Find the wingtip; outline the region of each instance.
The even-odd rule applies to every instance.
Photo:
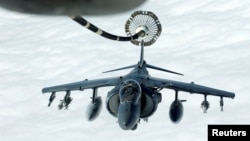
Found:
[[[43,94],[47,93],[45,88],[42,89],[42,94]]]
[[[234,95],[230,98],[234,99],[235,97],[235,93],[232,94]]]

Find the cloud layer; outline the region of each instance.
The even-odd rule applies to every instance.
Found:
[[[180,94],[180,99],[188,99],[184,106],[185,110],[183,120],[178,124],[172,124],[168,115],[170,103],[174,100],[174,92],[169,90],[162,90],[163,100],[155,114],[149,119],[149,123],[141,122],[136,131],[124,131],[120,129],[114,118],[104,108],[99,118],[93,122],[88,122],[85,118],[85,111],[92,95],[90,90],[71,93],[74,99],[69,111],[58,111],[57,106],[59,99],[63,98],[64,94],[58,94],[55,102],[51,108],[47,108],[49,95],[42,95],[41,91],[42,87],[82,80],[86,78],[91,79],[103,77],[126,75],[128,70],[106,74],[102,74],[101,72],[111,69],[134,64],[139,60],[139,48],[130,43],[125,43],[110,41],[96,35],[85,29],[67,17],[61,16],[54,17],[20,14],[0,9],[0,99],[0,140],[7,141],[21,141],[34,140],[38,141],[69,140],[81,141],[110,140],[128,141],[149,140],[163,141],[167,140],[184,141],[199,141],[207,139],[207,124],[249,124],[250,115],[249,110],[250,68],[248,61],[250,57],[249,39],[250,35],[250,2],[239,0],[235,1],[217,0],[202,1],[194,0],[187,1],[177,0],[168,1],[159,0],[146,2],[140,9],[154,12],[158,17],[163,27],[162,35],[155,44],[145,50],[145,58],[148,63],[167,68],[185,74],[183,77],[156,71],[150,71],[151,75],[164,78],[187,82],[193,81],[199,84],[235,92],[235,99],[225,99],[225,111],[221,114],[219,104],[219,98],[208,97],[211,106],[207,114],[203,114],[200,105],[204,97],[197,95],[192,95],[185,93]],[[129,11],[122,14],[99,17],[85,17],[103,29],[119,35],[125,35],[124,26],[125,22],[133,11]],[[110,88],[103,88],[98,91],[104,100]]]

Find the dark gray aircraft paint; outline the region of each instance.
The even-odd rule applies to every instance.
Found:
[[[119,94],[120,102],[118,110],[118,116],[117,114],[118,122],[120,127],[125,130],[130,129],[135,129],[137,123],[140,117],[141,107],[141,100],[140,102],[141,97],[141,93],[142,93],[140,85],[138,82],[132,79],[130,79],[124,82],[124,83],[120,88]]]
[[[0,6],[7,9],[19,12],[32,14],[53,15],[97,15],[114,14],[123,12],[134,9],[135,8],[139,6],[147,0],[0,0]]]
[[[236,97],[234,93],[216,89],[203,86],[192,83],[187,83],[153,77],[149,75],[147,68],[148,64],[144,60],[140,60],[137,65],[131,65],[135,67],[131,72],[126,75],[118,77],[93,80],[87,80],[61,85],[43,88],[42,93],[52,93],[53,96],[56,92],[60,92],[64,91],[67,92],[71,91],[78,90],[82,91],[86,89],[93,89],[93,95],[92,100],[89,106],[87,116],[89,121],[93,121],[99,115],[101,107],[100,101],[100,97],[97,97],[96,89],[101,87],[110,86],[115,86],[112,90],[108,92],[106,100],[106,107],[110,114],[117,118],[120,127],[125,130],[135,130],[137,127],[137,125],[141,119],[147,121],[149,117],[153,115],[157,109],[158,105],[161,101],[163,95],[159,92],[164,88],[171,89],[175,91],[176,97],[170,107],[170,111],[169,115],[172,122],[176,123],[180,122],[183,115],[183,107],[182,103],[184,101],[178,99],[178,92],[181,91],[192,93],[201,94],[205,96],[205,97],[209,95],[214,96],[225,97],[232,98]],[[64,98],[63,102],[65,106],[68,105],[67,98]],[[205,105],[201,105],[204,107],[205,106],[204,112],[209,108]],[[208,102],[206,98],[202,103]],[[143,53],[143,46],[142,51]]]
[[[42,93],[52,93],[50,97],[48,106],[50,106],[55,98],[57,92],[66,92],[64,99],[60,100],[58,107],[59,109],[68,108],[72,100],[70,92],[75,90],[82,91],[86,89],[92,89],[93,93],[92,100],[89,105],[87,111],[87,120],[92,121],[96,119],[100,113],[102,105],[101,97],[98,96],[97,90],[102,87],[112,86],[113,87],[108,93],[106,97],[106,108],[109,113],[116,118],[121,129],[126,130],[136,130],[141,120],[148,121],[148,118],[154,114],[162,100],[161,90],[165,88],[168,89],[172,89],[175,93],[175,98],[170,107],[169,114],[170,120],[174,123],[179,123],[183,116],[183,111],[184,109],[182,103],[186,101],[178,98],[179,91],[186,92],[192,94],[200,94],[204,96],[204,101],[200,104],[205,114],[209,107],[209,103],[207,100],[207,96],[218,96],[220,100],[221,111],[223,111],[224,102],[223,101],[223,97],[234,98],[235,94],[231,92],[207,87],[196,84],[194,82],[188,83],[154,77],[149,74],[148,68],[175,74],[179,75],[183,75],[183,74],[172,71],[148,64],[144,59],[144,43],[147,45],[152,45],[158,38],[161,32],[161,25],[157,17],[152,12],[142,11],[136,11],[127,22],[125,27],[126,31],[133,32],[128,28],[132,25],[137,25],[131,29],[136,29],[136,33],[127,35],[138,35],[138,39],[131,38],[133,44],[141,46],[140,59],[137,64],[108,71],[106,73],[125,69],[134,68],[131,72],[123,76],[91,80],[86,79],[82,81],[66,84],[43,88]],[[74,16],[72,19],[89,29],[102,36],[108,39],[108,36],[101,34],[103,31],[95,27],[91,29],[89,28],[91,24],[87,22],[78,15],[76,21]],[[115,37],[119,40],[119,35]],[[135,21],[141,21],[138,23]]]

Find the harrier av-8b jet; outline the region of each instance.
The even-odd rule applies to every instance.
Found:
[[[183,75],[182,74],[155,66],[146,63],[144,59],[144,47],[153,44],[159,36],[161,32],[161,25],[157,17],[152,12],[144,11],[136,11],[128,20],[125,26],[125,30],[129,36],[125,37],[116,36],[103,31],[79,16],[70,16],[73,20],[98,34],[111,39],[124,41],[129,39],[136,45],[141,46],[140,60],[137,64],[112,70],[106,72],[116,71],[126,69],[133,68],[131,72],[123,76],[91,80],[85,80],[77,82],[44,88],[42,90],[43,93],[51,93],[48,106],[50,106],[55,98],[57,92],[65,92],[66,94],[64,98],[60,102],[58,106],[59,109],[68,109],[69,105],[72,101],[71,94],[72,91],[82,91],[86,89],[92,89],[93,93],[92,100],[87,109],[87,117],[90,122],[97,118],[101,110],[102,104],[101,96],[98,96],[97,90],[103,87],[114,86],[108,93],[106,99],[106,107],[110,114],[117,118],[120,127],[125,130],[133,130],[137,129],[138,123],[142,120],[147,121],[149,117],[153,115],[156,111],[159,103],[161,103],[162,97],[161,90],[165,88],[175,90],[175,98],[170,107],[169,115],[172,122],[177,123],[180,121],[183,115],[183,107],[182,102],[186,101],[178,99],[178,92],[182,91],[193,94],[200,94],[204,96],[204,101],[200,104],[205,113],[209,107],[209,103],[207,100],[207,96],[218,96],[220,100],[221,111],[223,111],[223,104],[224,106],[223,97],[232,98],[236,97],[234,93],[199,85],[192,82],[188,83],[154,77],[149,74],[148,69],[153,69],[179,75]]]

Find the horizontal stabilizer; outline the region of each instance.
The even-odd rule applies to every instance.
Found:
[[[117,71],[126,69],[133,68],[138,65],[130,65],[132,66],[128,66],[120,68],[107,71],[106,71],[102,73],[107,73]]]
[[[166,72],[175,74],[180,75],[184,75],[180,73],[179,73],[169,70],[157,67],[152,65],[146,64],[147,67],[153,69]]]

